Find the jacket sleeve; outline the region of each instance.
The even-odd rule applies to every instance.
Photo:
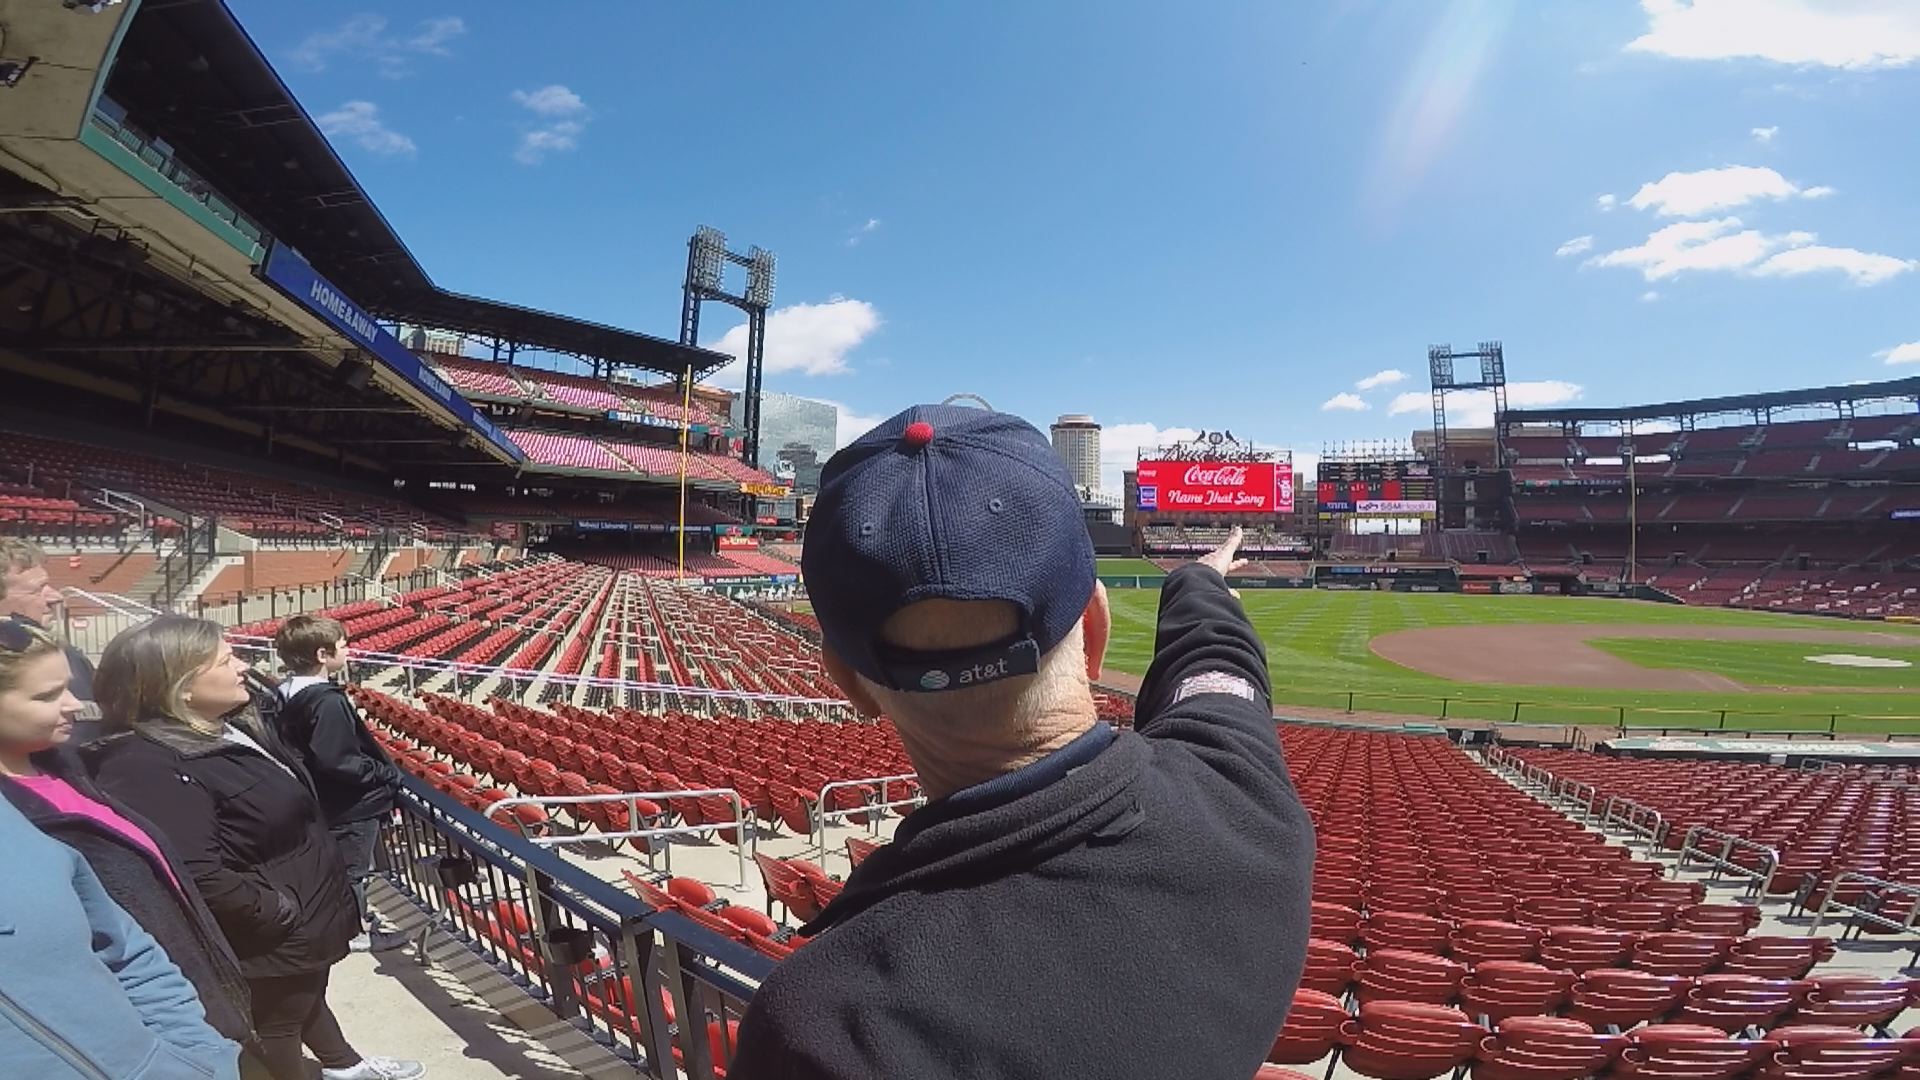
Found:
[[[360,739],[361,721],[349,700],[341,693],[326,693],[315,708],[307,761],[316,786],[323,790],[330,788],[368,790],[395,782],[394,770],[385,762],[365,752]]]
[[[239,1047],[219,1035],[206,1021],[205,1012],[193,986],[152,937],[109,897],[85,859],[75,858],[73,885],[91,924],[95,956],[115,975],[128,1000],[147,1027],[174,1054],[224,1080],[237,1080]]]
[[[1277,762],[1277,745],[1270,698],[1271,691],[1264,647],[1241,606],[1217,571],[1194,563],[1173,570],[1163,585],[1153,658],[1136,703],[1135,728],[1145,737],[1189,739],[1196,734],[1196,726],[1206,730],[1204,740],[1230,749],[1236,746]]]
[[[229,940],[276,940],[290,933],[298,914],[292,898],[286,897],[257,877],[228,867],[219,842],[217,802],[206,788],[181,776],[175,770],[125,754],[108,757],[94,782],[158,827],[182,860],[202,898]]]

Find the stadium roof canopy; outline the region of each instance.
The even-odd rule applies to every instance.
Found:
[[[1511,409],[1501,414],[1502,424],[1595,423],[1689,417],[1731,413],[1765,413],[1771,410],[1903,398],[1920,398],[1920,376],[1895,380],[1753,394],[1695,399],[1646,405],[1600,408]]]
[[[180,157],[275,237],[293,247],[355,302],[384,317],[665,374],[703,373],[731,360],[727,355],[601,324],[447,291],[433,282],[221,0],[146,4],[132,21],[105,89],[136,124],[166,140]]]

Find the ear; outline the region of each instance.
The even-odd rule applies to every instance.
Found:
[[[1083,635],[1088,677],[1093,680],[1100,678],[1104,663],[1104,656],[1110,639],[1111,629],[1111,614],[1106,587],[1096,579],[1094,591],[1083,614]]]
[[[868,718],[878,718],[884,711],[866,688],[857,675],[832,649],[823,644],[821,651],[822,666],[828,676],[842,691],[859,714]]]

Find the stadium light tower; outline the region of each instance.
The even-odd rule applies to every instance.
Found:
[[[689,241],[689,256],[683,296],[680,342],[691,347],[698,344],[701,304],[710,300],[725,303],[748,314],[747,370],[742,399],[742,422],[745,429],[744,457],[756,467],[760,462],[761,403],[767,314],[773,302],[776,278],[776,255],[755,245],[743,255],[729,251],[725,235],[717,229],[701,225]],[[727,291],[723,280],[728,263],[746,268],[745,290],[736,294]]]
[[[1449,521],[1448,506],[1450,500],[1446,400],[1451,393],[1463,391],[1490,392],[1494,402],[1495,446],[1501,445],[1499,426],[1507,408],[1506,377],[1502,342],[1496,341],[1481,341],[1476,349],[1456,352],[1451,345],[1430,345],[1428,354],[1431,385],[1435,455],[1434,470],[1438,497],[1441,503],[1439,517],[1443,529]],[[1478,360],[1478,376],[1455,370],[1457,361]]]

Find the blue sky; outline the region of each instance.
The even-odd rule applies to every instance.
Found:
[[[1043,425],[1059,412],[1089,412],[1106,425],[1111,468],[1175,429],[1223,429],[1310,457],[1328,440],[1405,438],[1427,419],[1424,360],[1427,344],[1503,338],[1516,402],[1613,404],[1920,374],[1920,137],[1920,6],[1903,0],[1693,0],[1560,4],[1468,0],[1297,4],[1054,0],[1044,4],[569,4],[315,5],[229,0],[237,14],[435,279],[447,287],[672,336],[687,236],[701,223],[780,254],[768,388],[841,402],[851,426],[963,390]],[[704,343],[737,346],[728,311],[710,306]],[[1452,423],[1485,420],[1466,400]]]

